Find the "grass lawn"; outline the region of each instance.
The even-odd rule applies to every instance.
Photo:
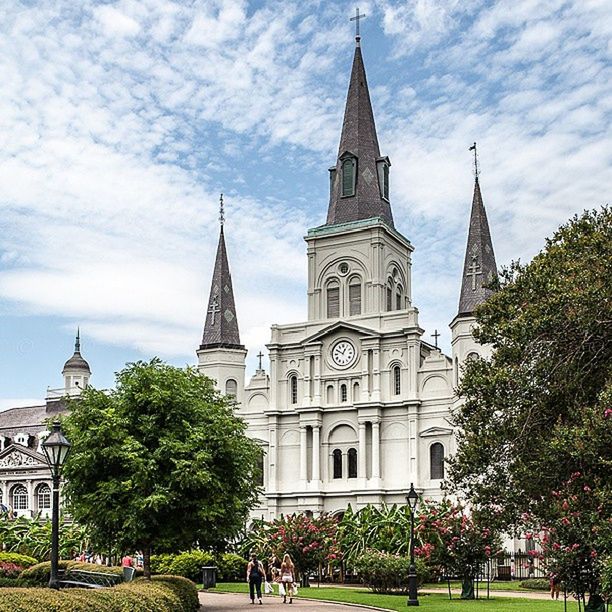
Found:
[[[443,594],[419,595],[420,607],[432,612],[443,612],[449,610],[467,612],[563,612],[563,601],[531,600],[499,596],[486,600],[463,601],[456,599],[450,600]],[[299,596],[328,601],[334,601],[375,606],[392,610],[406,612],[406,597],[397,595],[377,595],[364,588],[355,589],[337,588],[331,587],[319,588],[315,587],[299,588]],[[220,583],[212,591],[221,592],[248,593],[248,585],[244,583]],[[576,602],[568,602],[568,610],[577,609]]]
[[[548,592],[548,589],[539,590],[533,589],[526,589],[519,586],[520,581],[517,580],[513,581],[506,581],[490,582],[490,591],[504,591],[527,592],[535,592],[537,593]],[[435,589],[440,589],[447,590],[447,583],[425,583],[422,588]],[[479,582],[479,589],[480,593],[486,593],[487,586],[486,582]],[[451,589],[460,589],[462,584],[458,581],[451,581]]]

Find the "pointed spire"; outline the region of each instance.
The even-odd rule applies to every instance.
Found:
[[[476,174],[467,243],[459,303],[458,316],[472,316],[477,306],[484,302],[491,294],[492,290],[485,287],[498,274],[487,217],[482,198],[478,175]]]
[[[75,343],[75,354],[80,354],[80,325],[77,329],[77,333]]]
[[[331,170],[330,200],[326,225],[331,225],[375,217],[381,217],[393,227],[393,219],[388,196],[388,168],[390,164],[388,157],[381,157],[360,43],[360,36],[357,36],[355,50],[336,166]],[[343,176],[343,163],[351,158],[355,161],[351,176]]]
[[[75,340],[74,352],[72,356],[65,362],[62,372],[63,373],[70,370],[84,370],[90,373],[90,367],[87,361],[83,358],[81,354],[80,341],[80,326],[77,329],[77,334]]]
[[[202,343],[199,349],[206,349],[219,347],[228,348],[245,348],[241,345],[231,277],[224,236],[224,224],[225,220],[223,197],[221,193],[220,202],[220,233],[208,304]]]

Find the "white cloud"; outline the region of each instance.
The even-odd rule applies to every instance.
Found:
[[[124,36],[129,36],[137,34],[140,30],[140,26],[137,21],[133,19],[119,10],[109,5],[97,7],[94,12],[96,17],[102,26],[106,34]]]

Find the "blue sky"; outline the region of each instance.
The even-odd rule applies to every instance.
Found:
[[[158,355],[177,365],[192,363],[200,340],[218,232],[218,192],[225,192],[227,240],[242,338],[250,352],[247,373],[254,371],[255,356],[268,340],[270,324],[304,320],[306,312],[305,230],[325,222],[329,166],[335,162],[354,43],[354,2],[251,2],[232,0],[69,2],[5,2],[0,27],[0,141],[0,408],[41,399],[47,387],[61,387],[61,367],[71,353],[75,328],[81,325],[83,353],[93,368],[92,384],[107,388],[124,362]],[[577,212],[606,203],[612,182],[610,137],[612,6],[605,0],[515,0],[506,3],[477,0],[372,0],[360,3],[364,55],[382,152],[391,158],[391,198],[397,228],[414,244],[413,299],[428,337],[438,327],[443,347],[449,348],[448,325],[456,310],[473,180],[469,144],[478,140],[482,188],[499,265],[532,258],[555,227]]]

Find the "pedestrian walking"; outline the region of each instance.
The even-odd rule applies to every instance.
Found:
[[[255,591],[257,595],[259,605],[262,605],[262,598],[261,587],[262,581],[265,575],[265,571],[262,563],[257,559],[257,555],[253,553],[250,561],[247,567],[247,573],[246,577],[249,585],[249,595],[250,593],[251,604],[255,604]]]
[[[294,591],[295,567],[289,554],[285,554],[281,566],[281,582],[284,589],[283,603],[287,603],[287,594],[289,594],[289,604],[292,604],[293,595]]]

